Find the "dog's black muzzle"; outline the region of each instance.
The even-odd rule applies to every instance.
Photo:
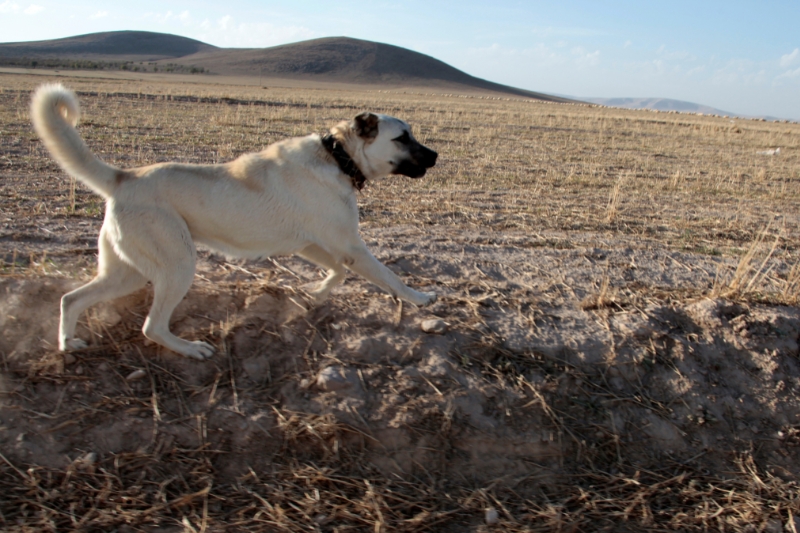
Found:
[[[424,176],[427,170],[435,165],[438,155],[436,152],[418,143],[414,146],[410,147],[408,157],[400,161],[396,166],[393,173],[406,176],[412,178],[420,178]]]

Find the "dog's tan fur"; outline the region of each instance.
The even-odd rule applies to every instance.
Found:
[[[150,339],[180,354],[201,360],[211,356],[215,349],[203,341],[186,341],[169,332],[169,318],[193,281],[197,242],[229,255],[252,258],[295,253],[328,270],[328,275],[311,294],[320,303],[343,278],[346,266],[395,296],[419,306],[435,301],[435,293],[421,293],[410,288],[370,253],[358,233],[358,214],[354,186],[323,146],[318,135],[289,139],[222,165],[200,165],[165,163],[123,170],[101,161],[89,150],[75,129],[79,116],[79,104],[74,94],[60,85],[44,85],[34,93],[31,113],[36,131],[61,167],[106,199],[106,214],[99,238],[98,274],[91,282],[62,297],[58,348],[62,350],[82,348],[87,344],[74,336],[78,317],[88,306],[133,292],[151,281],[155,297],[142,331]],[[368,180],[378,179],[396,171],[403,165],[416,165],[412,177],[419,177],[435,162],[436,154],[415,142],[406,123],[384,115],[363,114],[330,130]],[[414,150],[428,152],[424,164],[414,160]]]

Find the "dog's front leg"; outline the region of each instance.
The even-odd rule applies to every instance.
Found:
[[[412,289],[405,285],[396,274],[376,259],[363,244],[350,250],[348,254],[349,261],[345,259],[345,264],[353,271],[393,295],[403,300],[418,306],[424,306],[435,302],[437,297],[434,292],[420,292]]]

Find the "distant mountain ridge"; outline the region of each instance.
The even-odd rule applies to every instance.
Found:
[[[581,98],[581,100],[588,102],[611,107],[617,107],[631,109],[651,109],[661,111],[673,111],[697,113],[701,113],[710,115],[731,116],[735,116],[736,114],[699,104],[684,101],[665,98]]]
[[[663,111],[671,111],[728,117],[732,117],[756,119],[763,119],[769,121],[779,121],[783,119],[771,116],[751,116],[722,110],[708,106],[691,102],[665,98],[606,98],[584,97],[568,97],[582,101],[610,107],[615,107],[629,109],[645,109]]]
[[[122,31],[90,34],[48,41],[13,43],[0,43],[0,64],[19,66],[53,66],[55,61],[62,61],[65,68],[87,68],[88,61],[92,61],[95,68],[117,68],[139,70],[139,66],[119,65],[120,61],[150,63],[141,70],[171,70],[177,65],[186,71],[210,73],[231,76],[251,76],[313,80],[329,82],[431,87],[441,90],[490,92],[555,102],[570,102],[574,100],[503,85],[474,77],[432,57],[397,46],[345,37],[329,37],[267,48],[253,49],[220,48],[185,37],[151,32]]]

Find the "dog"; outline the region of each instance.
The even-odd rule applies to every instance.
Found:
[[[186,294],[194,278],[197,242],[229,256],[254,259],[294,253],[327,270],[327,276],[310,294],[315,304],[323,301],[350,269],[392,295],[419,307],[436,301],[436,293],[415,291],[371,254],[359,234],[356,193],[365,183],[395,174],[421,179],[435,164],[438,154],[415,140],[408,123],[394,117],[366,112],[333,127],[325,136],[316,134],[284,140],[224,164],[211,165],[164,163],[124,170],[105,163],[90,151],[75,128],[81,113],[76,94],[59,84],[43,85],[33,93],[31,107],[33,126],[52,156],[64,171],[81,181],[106,200],[105,218],[98,238],[98,270],[94,280],[62,297],[58,344],[61,351],[83,349],[87,343],[74,336],[79,315],[91,305],[128,294],[152,282],[154,298],[142,331],[148,339],[184,356],[204,361],[213,355],[215,347],[205,342],[183,340],[169,331],[171,313]]]

